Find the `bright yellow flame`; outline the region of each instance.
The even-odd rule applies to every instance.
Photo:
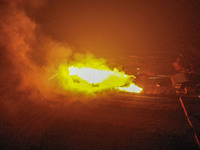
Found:
[[[131,78],[135,76],[131,75],[128,75],[121,71],[119,71],[116,67],[112,70],[106,65],[105,61],[101,59],[97,59],[91,56],[86,56],[80,60],[75,62],[71,65],[63,64],[60,65],[58,70],[57,77],[60,84],[65,90],[80,92],[90,94],[107,90],[116,90],[128,92],[140,93],[142,90],[142,88],[140,88],[133,83]]]

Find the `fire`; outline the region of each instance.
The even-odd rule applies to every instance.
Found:
[[[132,83],[131,82],[130,86],[126,87],[118,87],[119,90],[127,92],[131,92],[140,93],[142,90],[143,89],[137,86]]]
[[[92,68],[79,68],[71,66],[70,68],[69,66],[69,75],[71,76],[76,75],[84,80],[85,80],[90,84],[96,84],[102,82],[107,78],[110,77],[108,76],[112,74],[115,72],[104,70],[100,70]]]
[[[66,90],[79,92],[83,93],[90,94],[107,90],[115,90],[129,92],[140,93],[143,89],[135,85],[132,81],[133,75],[128,75],[121,71],[120,71],[116,68],[112,69],[108,67],[103,59],[97,59],[92,56],[86,56],[80,60],[76,61],[73,63],[69,65],[70,64],[61,64],[58,69],[57,78],[62,88]]]

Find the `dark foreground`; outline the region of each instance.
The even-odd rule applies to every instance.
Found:
[[[130,94],[109,94],[109,96],[103,97],[86,102],[76,101],[69,101],[62,97],[61,100],[54,101],[40,100],[33,101],[29,100],[17,100],[3,101],[3,97],[0,108],[0,149],[17,149],[24,150],[28,149],[32,150],[47,149],[88,150],[105,150],[109,149],[116,150],[125,150],[129,149],[142,150],[188,150],[197,149],[193,134],[187,122],[179,102],[178,97],[156,97],[138,96]]]

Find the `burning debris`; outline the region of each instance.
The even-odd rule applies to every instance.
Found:
[[[94,58],[94,56],[88,56],[86,55],[85,57],[81,58],[81,60],[76,61],[71,64],[62,64],[60,65],[57,73],[56,76],[60,85],[66,90],[77,92],[85,93],[88,94],[92,94],[96,92],[99,92],[107,90],[113,90],[129,92],[140,93],[143,89],[137,86],[132,82],[132,78],[136,78],[132,75],[128,75],[121,71],[120,71],[116,68],[112,69],[107,66],[104,60]]]

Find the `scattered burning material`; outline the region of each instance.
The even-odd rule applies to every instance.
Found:
[[[136,78],[132,75],[128,75],[121,71],[120,71],[116,68],[112,69],[108,67],[103,59],[97,59],[93,57],[95,56],[89,56],[85,55],[87,56],[81,58],[81,59],[70,64],[60,64],[58,71],[56,75],[58,81],[62,88],[66,90],[79,92],[83,93],[90,94],[107,90],[113,90],[129,92],[140,93],[143,89],[137,86],[132,82],[132,78]]]

